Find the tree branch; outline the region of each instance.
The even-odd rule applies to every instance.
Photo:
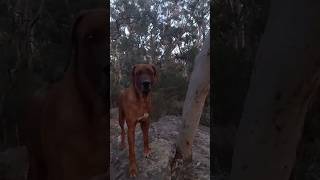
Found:
[[[45,1],[46,0],[41,0],[41,2],[38,10],[33,19],[30,21],[29,28],[32,29],[33,27],[40,18],[40,17],[42,13]]]

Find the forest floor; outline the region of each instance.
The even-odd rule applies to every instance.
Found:
[[[196,135],[193,147],[193,161],[183,175],[183,177],[179,175],[174,178],[172,173],[171,175],[170,165],[170,161],[174,155],[176,138],[178,133],[178,128],[181,121],[181,116],[164,116],[157,121],[151,123],[149,131],[149,140],[152,151],[151,156],[147,159],[143,157],[143,141],[140,126],[136,126],[136,155],[138,170],[138,175],[136,179],[144,180],[155,179],[163,180],[166,179],[179,179],[206,180],[210,179],[210,128],[200,125]],[[126,149],[122,150],[119,149],[120,137],[120,128],[118,124],[117,112],[116,108],[111,110],[110,129],[110,133],[111,143],[110,147],[111,157],[111,169],[110,174],[111,180],[117,180],[128,179],[128,144]]]

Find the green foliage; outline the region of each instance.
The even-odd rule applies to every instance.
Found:
[[[182,74],[181,70],[183,69],[178,66],[171,65],[173,66],[170,66],[165,69],[159,71],[160,78],[159,79],[159,83],[156,88],[155,90],[153,102],[155,111],[153,113],[153,119],[157,119],[162,116],[167,115],[181,115],[185,96],[187,90],[188,82],[186,78],[181,75]]]

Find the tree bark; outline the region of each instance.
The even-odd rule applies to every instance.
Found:
[[[231,175],[230,180],[288,180],[295,162],[297,146],[302,133],[306,111],[319,85],[320,65],[320,27],[318,22],[320,21],[320,1],[310,1],[294,0],[289,2],[272,0],[271,5],[268,22],[256,56],[255,68],[252,74],[250,87],[247,96],[241,121],[239,126],[233,159]]]
[[[195,66],[191,76],[186,97],[183,108],[183,121],[180,127],[179,133],[177,141],[177,153],[180,153],[184,159],[191,159],[192,155],[192,146],[195,134],[198,127],[204,104],[209,91],[210,83],[210,35],[208,35],[202,49],[195,59]]]

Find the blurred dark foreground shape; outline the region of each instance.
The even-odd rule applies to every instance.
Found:
[[[48,87],[46,93],[41,93],[31,98],[30,103],[26,112],[26,118],[22,123],[22,129],[24,140],[27,146],[29,163],[28,166],[28,180],[88,180],[96,176],[107,174],[108,163],[107,158],[108,151],[107,132],[107,105],[106,70],[107,62],[105,58],[106,50],[106,34],[107,26],[106,19],[107,13],[105,9],[95,9],[83,12],[78,16],[74,23],[72,33],[72,48],[73,56],[66,71],[62,80]]]

